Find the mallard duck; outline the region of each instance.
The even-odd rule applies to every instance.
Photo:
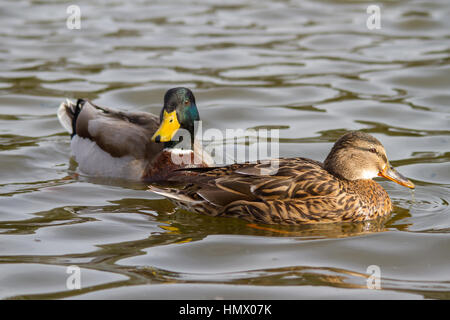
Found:
[[[87,100],[80,99],[75,103],[68,100],[60,105],[57,113],[60,123],[71,135],[71,151],[82,173],[93,176],[114,177],[136,180],[157,181],[165,179],[173,174],[184,174],[176,169],[195,166],[206,167],[213,164],[212,159],[204,152],[199,144],[190,137],[194,137],[194,122],[200,120],[199,114],[193,93],[189,89],[180,87],[168,90],[164,97],[164,104],[159,117],[150,113],[142,112],[123,112],[104,107],[100,107]],[[190,143],[185,139],[185,143],[181,143],[181,139],[175,141],[176,135],[181,132],[188,135]],[[193,160],[195,156],[196,161],[186,161],[186,159]]]
[[[276,163],[266,162],[235,164],[223,167],[195,169],[196,175],[172,180],[178,186],[150,185],[150,190],[166,197],[187,210],[214,216],[238,217],[248,221],[269,224],[290,224],[323,223],[369,220],[388,215],[392,209],[392,203],[386,191],[371,178],[382,176],[408,188],[414,188],[414,184],[398,172],[389,164],[384,147],[377,139],[366,133],[355,131],[343,135],[333,146],[324,163],[301,157],[278,159]]]

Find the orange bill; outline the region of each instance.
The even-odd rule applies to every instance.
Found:
[[[388,164],[383,170],[378,173],[378,176],[380,176],[393,181],[403,186],[410,188],[415,188],[415,186],[412,182],[397,171],[391,166]]]

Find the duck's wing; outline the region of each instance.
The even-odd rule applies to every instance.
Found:
[[[262,168],[267,169],[267,164],[241,164],[218,168],[193,169],[199,174],[188,178],[177,187],[168,187],[150,186],[150,190],[169,198],[178,205],[189,210],[209,215],[236,217],[249,221],[273,224],[322,223],[362,219],[362,204],[357,196],[346,193],[340,181],[324,170],[321,163],[306,158],[293,158],[289,159],[280,159],[278,171],[265,174]]]
[[[117,157],[130,156],[137,159],[143,159],[151,157],[157,154],[164,146],[151,142],[151,137],[158,128],[159,124],[159,118],[153,114],[142,112],[126,112],[98,106],[87,100],[83,100],[79,99],[76,104],[67,101],[61,105],[58,111],[58,117],[63,125],[73,136],[77,135],[81,138],[90,140],[103,150],[113,157]]]
[[[173,181],[178,183],[178,188],[168,188],[150,187],[151,190],[170,198],[171,193],[175,198],[182,194],[184,201],[188,198],[194,201],[205,201],[217,207],[225,206],[236,201],[263,202],[275,199],[279,200],[292,199],[304,199],[312,197],[329,195],[338,189],[338,182],[324,170],[321,163],[306,158],[292,158],[288,159],[277,159],[277,164],[271,161],[267,162],[236,164],[219,168],[207,168],[187,169],[197,171],[198,175],[186,177],[175,177]]]

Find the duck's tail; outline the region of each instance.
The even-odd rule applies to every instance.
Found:
[[[176,201],[187,202],[197,202],[197,201],[186,195],[181,193],[177,189],[173,188],[166,188],[156,187],[152,185],[148,185],[148,190],[155,193]]]
[[[66,98],[66,101],[62,102],[58,109],[57,114],[59,120],[62,126],[70,133],[72,138],[76,133],[76,121],[79,114],[85,102],[84,100],[78,99],[76,104]]]

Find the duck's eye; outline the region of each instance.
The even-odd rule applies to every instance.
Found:
[[[369,151],[373,153],[377,153],[377,150],[374,148],[370,148]]]
[[[189,104],[189,100],[185,100],[184,102],[187,106]]]

